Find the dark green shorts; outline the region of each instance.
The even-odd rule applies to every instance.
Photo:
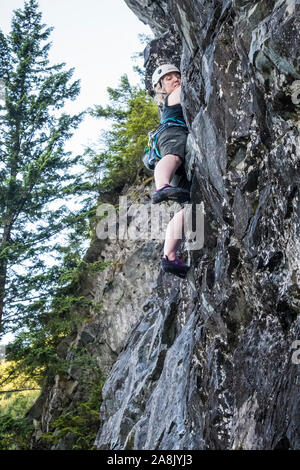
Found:
[[[180,157],[184,162],[186,150],[186,144],[188,132],[187,130],[183,128],[178,126],[173,126],[175,127],[170,127],[164,130],[159,136],[157,140],[157,146],[159,153],[163,156],[170,154],[176,155]]]

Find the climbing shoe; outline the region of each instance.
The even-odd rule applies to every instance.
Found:
[[[154,193],[151,198],[152,203],[155,204],[161,202],[165,200],[172,200],[181,203],[185,202],[190,200],[190,194],[188,190],[183,189],[179,187],[174,187],[167,184],[165,184],[165,185]]]
[[[182,278],[185,278],[187,273],[190,268],[191,267],[184,264],[177,258],[175,260],[171,261],[170,261],[166,255],[161,259],[161,266],[164,272],[165,272],[171,273]]]

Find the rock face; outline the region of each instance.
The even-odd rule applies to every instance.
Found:
[[[190,132],[186,167],[194,203],[205,202],[205,241],[202,249],[187,252],[192,268],[185,282],[157,270],[161,244],[152,242],[134,243],[128,248],[118,242],[105,245],[98,240],[91,248],[94,257],[122,258],[122,265],[109,285],[102,276],[91,279],[94,298],[104,303],[104,310],[75,334],[78,342],[83,339],[83,331],[89,335],[89,346],[108,375],[103,390],[103,401],[100,412],[101,424],[95,444],[98,449],[300,449],[300,273],[299,116],[300,72],[298,55],[299,45],[299,2],[294,0],[262,1],[234,0],[165,0],[125,0],[140,19],[150,25],[157,38],[145,49],[146,85],[150,91],[151,74],[156,66],[166,61],[179,63],[182,71],[182,104]],[[51,383],[41,398],[36,416],[45,430],[53,418],[49,413],[49,403],[57,416],[63,410],[57,397],[65,397],[64,388]],[[69,398],[73,403],[80,398],[71,390]],[[154,283],[144,282],[152,273]],[[68,448],[67,444],[62,442],[60,448]]]
[[[299,337],[300,290],[299,197],[299,98],[300,72],[297,58],[299,47],[298,1],[261,1],[175,0],[152,2],[125,0],[141,20],[149,23],[157,38],[146,48],[147,87],[154,68],[165,61],[177,61],[180,50],[183,85],[183,108],[190,130],[189,145],[190,153],[186,167],[192,186],[193,202],[205,201],[205,243],[202,250],[190,252],[193,268],[187,281],[179,281],[168,275],[158,277],[156,290],[143,306],[144,314],[112,369],[104,387],[100,416],[102,422],[96,442],[98,449],[300,449],[299,389],[300,370],[295,351]]]
[[[123,199],[124,205],[123,214],[117,214],[118,230],[119,235],[121,221],[123,216],[122,226],[126,230],[115,240],[101,236],[107,229],[106,224],[97,226],[97,236],[93,241],[84,258],[85,263],[100,261],[111,263],[100,273],[88,273],[81,279],[81,290],[76,294],[92,302],[93,306],[86,320],[80,323],[69,336],[62,341],[58,348],[59,357],[71,364],[66,373],[58,372],[50,377],[40,396],[26,416],[34,421],[35,431],[31,444],[33,449],[48,448],[46,444],[39,439],[42,433],[55,433],[54,421],[62,415],[67,413],[76,414],[78,405],[89,398],[91,390],[91,383],[94,378],[88,363],[74,365],[75,356],[84,356],[84,362],[91,359],[104,377],[108,374],[122,349],[126,344],[132,331],[143,314],[143,304],[153,290],[153,282],[158,274],[162,240],[157,239],[147,241],[139,240],[139,233],[143,227],[143,214],[139,214],[138,204],[150,209],[150,192],[154,191],[153,187],[142,185],[138,187],[124,189]],[[58,444],[50,448],[61,450],[71,449],[74,442],[73,436],[68,435],[59,440]],[[112,207],[119,202],[119,195],[113,194],[104,202]],[[125,216],[125,207],[127,207],[127,216]]]

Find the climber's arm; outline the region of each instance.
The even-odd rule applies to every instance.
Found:
[[[168,101],[168,105],[171,106],[176,104],[180,104],[181,86],[178,86],[169,96]]]

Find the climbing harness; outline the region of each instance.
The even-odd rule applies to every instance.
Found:
[[[157,142],[158,138],[162,132],[166,129],[170,127],[177,126],[182,127],[188,129],[186,125],[183,121],[172,118],[168,118],[161,122],[157,129],[148,133],[148,144],[145,148],[144,153],[142,157],[142,160],[147,169],[154,171],[155,167],[158,162],[162,157],[157,148]]]

